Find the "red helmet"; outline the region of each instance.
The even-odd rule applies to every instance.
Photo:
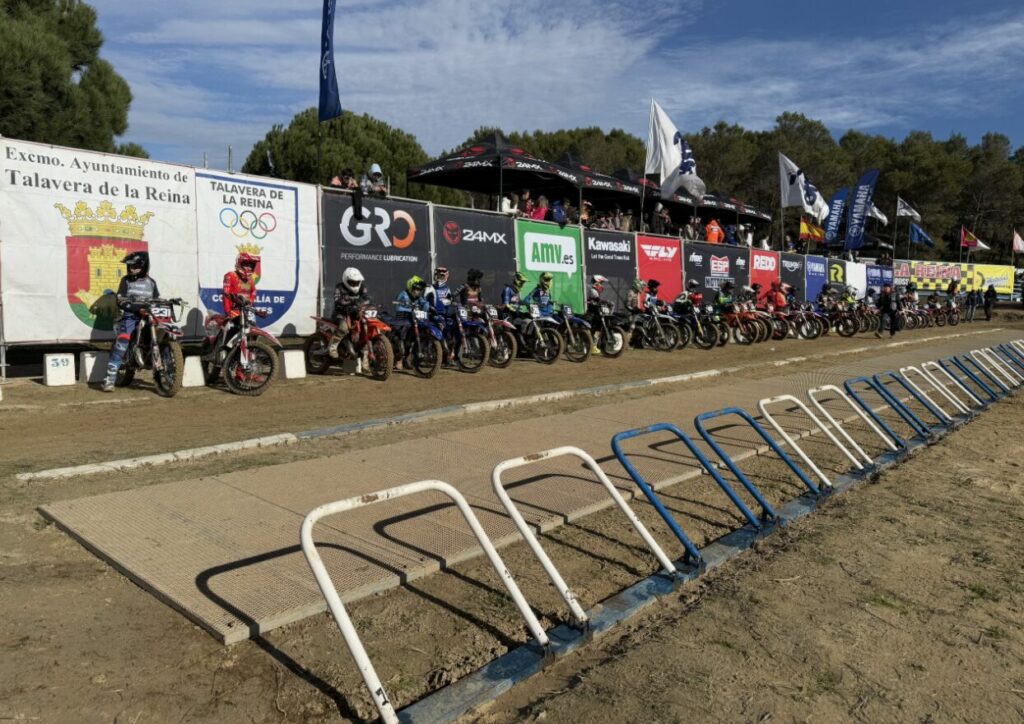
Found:
[[[246,252],[240,252],[236,258],[235,271],[241,278],[246,279],[254,273],[260,262],[260,257],[257,255],[253,255]]]
[[[779,290],[783,287],[781,279],[777,278],[771,282],[771,288],[774,290]]]

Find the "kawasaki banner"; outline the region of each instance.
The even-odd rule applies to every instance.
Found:
[[[705,296],[705,300],[709,301],[717,294],[719,287],[727,281],[732,281],[737,291],[749,283],[749,250],[745,247],[737,247],[687,242],[685,246],[684,266],[687,283],[693,278],[703,286],[700,290]]]
[[[468,211],[435,206],[433,210],[433,220],[435,247],[435,265],[448,267],[450,274],[449,283],[453,290],[464,284],[467,270],[475,268],[483,272],[482,292],[484,300],[490,303],[498,303],[504,286],[510,281],[516,269],[514,225],[510,216]]]
[[[0,274],[5,342],[80,342],[111,339],[114,319],[107,305],[95,303],[106,293],[116,291],[125,270],[120,260],[131,251],[148,251],[151,261],[151,274],[163,296],[183,298],[191,307],[181,325],[189,335],[198,335],[201,319],[197,308],[196,186],[192,168],[127,157],[0,139]]]
[[[373,302],[386,312],[393,312],[390,303],[404,287],[408,278],[416,274],[430,282],[430,247],[428,206],[424,204],[369,198],[363,200],[361,216],[357,217],[353,209],[351,196],[347,193],[329,192],[325,190],[322,195],[323,272],[324,276],[323,293],[325,311],[331,311],[334,289],[346,267],[357,267],[365,277],[367,289]]]
[[[859,250],[863,244],[864,226],[872,208],[872,197],[880,173],[878,169],[871,169],[862,176],[854,188],[849,204],[844,250]]]
[[[827,245],[835,244],[839,238],[839,229],[842,221],[842,217],[847,197],[849,193],[849,188],[844,187],[837,190],[833,195],[830,203],[828,216],[825,223],[825,236],[824,243]]]
[[[206,311],[223,312],[222,290],[224,273],[234,269],[236,256],[243,251],[261,257],[256,273],[258,293],[255,306],[270,313],[260,324],[275,334],[303,335],[313,332],[314,325],[309,313],[316,309],[320,271],[317,219],[317,191],[315,186],[239,175],[223,175],[200,170],[196,172],[199,294]]]
[[[798,291],[797,298],[802,300],[806,299],[805,268],[805,262],[806,258],[802,255],[789,253],[782,253],[780,256],[780,277],[783,283]]]
[[[570,304],[577,310],[584,310],[584,296],[580,228],[575,226],[560,227],[556,224],[545,222],[516,220],[517,268],[529,278],[524,290],[528,294],[536,285],[541,273],[548,272],[554,274],[552,296],[560,304]]]
[[[806,269],[805,274],[805,298],[810,301],[815,300],[823,288],[828,282],[828,258],[817,256],[805,256]]]
[[[608,301],[614,301],[620,311],[624,306],[628,292],[638,273],[636,251],[633,234],[610,231],[596,231],[584,229],[584,258],[587,277],[599,274],[609,279],[604,295]]]
[[[656,278],[661,284],[658,297],[671,302],[682,290],[682,242],[676,238],[637,235],[637,255],[639,276],[645,281]]]
[[[761,284],[761,296],[765,295],[773,282],[780,279],[780,254],[776,252],[754,249],[750,250],[750,270],[749,275],[751,284]]]

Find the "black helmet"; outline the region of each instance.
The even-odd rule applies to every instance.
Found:
[[[687,284],[687,289],[695,289],[700,287],[702,285],[695,279],[691,279]]]
[[[650,279],[647,284],[648,289],[652,292],[656,290],[660,286],[660,282],[656,279]]]
[[[134,277],[143,276],[149,273],[150,265],[149,254],[145,251],[136,251],[128,254],[122,259],[122,263],[127,266],[129,275]]]
[[[720,288],[723,291],[728,292],[734,290],[734,283],[731,281],[725,281]]]
[[[483,276],[483,272],[478,269],[472,268],[467,271],[467,282],[470,284],[477,284],[481,281]]]

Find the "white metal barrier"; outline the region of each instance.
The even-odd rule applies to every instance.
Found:
[[[1000,378],[1006,385],[1012,389],[1021,385],[1021,378],[1015,377],[1006,364],[988,348],[982,348],[974,351],[979,353],[991,366],[998,374]]]
[[[899,370],[905,381],[925,400],[940,413],[947,425],[953,422],[953,418],[937,403],[910,377],[909,372],[913,372],[918,376],[927,381],[935,389],[942,393],[941,388],[935,385],[931,381],[920,369],[914,366],[905,366]]]
[[[502,473],[508,470],[557,457],[569,455],[577,457],[590,469],[605,488],[615,503],[624,513],[658,560],[667,574],[676,576],[676,569],[671,560],[653,538],[598,464],[588,453],[577,447],[563,446],[527,456],[506,460],[496,465],[492,472],[492,486],[496,494],[534,554],[541,563],[550,579],[568,606],[579,627],[585,627],[589,621],[574,593],[568,586],[555,566],[540,544],[535,535],[504,488],[501,479]]]
[[[1014,382],[1015,386],[1020,386],[1024,381],[1024,376],[1006,359],[994,348],[990,347],[981,351],[989,356],[999,364],[1000,368],[1010,372],[1010,377]]]
[[[981,353],[981,350],[977,349],[969,352],[970,357],[973,358],[974,362],[998,383],[995,387],[1007,387],[1002,375],[998,374],[986,356]]]
[[[921,369],[933,379],[938,380],[937,375],[931,371],[933,367],[936,372],[940,372],[950,379],[954,385],[968,396],[968,401],[973,403],[978,407],[984,407],[985,402],[961,380],[952,374],[944,367],[936,361],[929,361],[921,364]]]
[[[969,415],[971,411],[959,398],[950,391],[950,386],[956,386],[963,387],[961,383],[944,370],[934,361],[922,363],[918,368],[920,372],[940,394],[944,397],[962,414]],[[934,366],[946,375],[952,382],[945,383],[941,382],[928,368],[929,364]]]
[[[426,491],[437,491],[447,496],[456,504],[493,567],[498,574],[526,622],[531,633],[541,646],[548,646],[549,639],[478,520],[463,496],[450,484],[436,480],[424,480],[361,496],[322,505],[311,511],[303,521],[300,535],[301,547],[321,591],[380,714],[382,720],[387,724],[395,724],[399,721],[393,705],[387,695],[316,548],[312,529],[321,518],[373,504]]]
[[[768,405],[780,402],[786,402],[796,405],[812,422],[818,429],[822,431],[851,462],[858,470],[862,470],[863,466],[859,459],[854,456],[811,411],[804,403],[794,396],[788,394],[763,399],[758,402],[758,408],[761,414],[793,450],[809,467],[828,488],[833,487],[831,480],[820,469],[774,418],[767,409]]]
[[[834,385],[827,385],[807,390],[808,397],[817,410],[842,434],[844,438],[864,459],[867,464],[874,465],[874,459],[866,453],[863,449],[821,403],[814,395],[825,393],[829,393],[844,401],[861,419],[865,424],[881,438],[886,447],[893,451],[897,451],[898,447],[865,413],[843,390]]]

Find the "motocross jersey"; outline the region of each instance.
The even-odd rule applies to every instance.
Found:
[[[334,307],[333,312],[335,320],[352,315],[362,307],[371,303],[367,292],[365,286],[361,286],[358,292],[354,293],[342,284],[339,283],[335,288],[334,293]]]
[[[414,299],[407,290],[403,290],[396,299],[395,303],[397,316],[404,318],[411,318],[414,309],[418,309],[430,312],[431,308],[430,302],[423,296]]]
[[[657,296],[657,293],[648,291],[644,296],[643,301],[643,310],[650,313],[656,313],[658,310],[660,305],[660,301]]]
[[[150,276],[140,276],[133,279],[126,276],[121,278],[116,295],[117,305],[123,313],[137,314],[144,305],[143,302],[160,297],[156,282]]]
[[[469,287],[467,284],[463,284],[455,293],[455,297],[462,306],[479,305],[483,304],[482,291],[481,287],[473,288]]]
[[[720,291],[715,298],[715,303],[719,312],[731,312],[731,308],[735,301],[734,296]]]
[[[502,303],[508,311],[516,311],[522,303],[520,292],[520,290],[510,284],[506,285],[502,293]]]
[[[539,285],[523,300],[527,303],[535,304],[539,307],[541,315],[546,316],[552,315],[553,310],[553,301],[550,290],[545,290]]]
[[[236,317],[240,313],[236,306],[239,299],[247,299],[251,305],[256,299],[256,282],[254,274],[250,274],[248,278],[243,280],[237,271],[233,270],[225,274],[223,281],[223,303],[225,315],[232,318]]]
[[[428,286],[425,291],[423,297],[434,307],[438,314],[444,316],[452,302],[452,293],[450,287],[446,284],[442,284],[435,286]]]

